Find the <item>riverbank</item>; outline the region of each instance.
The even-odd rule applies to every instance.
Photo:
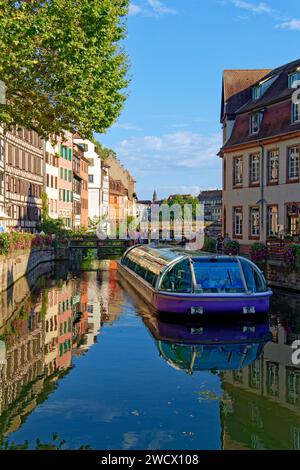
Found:
[[[69,260],[69,253],[66,247],[58,248],[46,247],[48,248],[36,248],[29,250],[16,251],[14,254],[0,256],[0,293],[1,293],[7,290],[16,282],[36,268],[41,264],[46,263],[52,263],[56,261]]]

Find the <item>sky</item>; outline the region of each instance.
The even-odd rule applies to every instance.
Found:
[[[120,118],[106,134],[96,136],[103,144],[115,150],[119,158],[135,178],[138,199],[151,199],[155,188],[160,199],[175,193],[197,194],[204,189],[221,188],[221,161],[217,155],[221,145],[220,107],[223,69],[273,68],[300,58],[300,15],[299,0],[272,0],[265,2],[247,0],[132,0],[127,21],[128,35],[125,41],[125,48],[129,57],[131,82],[128,91],[128,98]]]

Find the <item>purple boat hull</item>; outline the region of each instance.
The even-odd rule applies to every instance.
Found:
[[[262,294],[243,295],[232,297],[205,297],[185,298],[182,294],[179,299],[178,296],[173,296],[166,293],[155,293],[155,306],[158,311],[182,314],[191,314],[191,308],[194,307],[203,308],[203,314],[210,314],[214,313],[223,314],[241,314],[245,313],[245,309],[255,309],[254,313],[267,313],[269,310],[271,292],[266,292]]]

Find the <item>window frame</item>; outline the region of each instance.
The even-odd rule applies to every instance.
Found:
[[[256,205],[254,206],[250,206],[249,209],[249,239],[252,240],[259,240],[260,238],[260,231],[261,233],[260,226],[261,219],[260,214],[260,207]],[[253,233],[253,231],[252,229],[254,228],[252,215],[254,210],[256,210],[258,215],[257,228],[257,233]]]
[[[256,186],[260,186],[261,170],[261,158],[260,153],[251,153],[253,154],[249,154],[249,186],[253,187]],[[258,166],[257,171],[258,175],[257,176],[257,180],[253,180],[252,177],[252,168],[253,159],[256,158],[257,158]]]
[[[266,208],[266,239],[268,240],[274,237],[278,237],[279,231],[279,205],[277,204],[268,204]],[[276,232],[271,234],[270,231],[271,224],[270,223],[270,209],[274,209],[272,208],[276,208],[277,218],[277,230]]]
[[[249,116],[249,135],[255,135],[259,134],[260,131],[263,118],[263,112],[261,111],[254,111],[256,112],[252,112]],[[252,130],[254,129],[254,122],[253,118],[257,115],[258,117],[258,127],[256,131]]]
[[[242,155],[238,156],[235,156],[234,155],[232,164],[233,166],[233,175],[232,173],[233,179],[233,188],[238,188],[243,187],[244,175],[244,160]],[[236,178],[236,163],[237,161],[241,161],[241,181],[237,181]]]
[[[280,172],[280,152],[279,148],[273,148],[275,149],[271,149],[267,150],[267,157],[266,161],[267,167],[267,184],[268,186],[277,185],[279,184]],[[272,153],[275,154],[273,153],[277,152],[277,159],[278,163],[277,172],[277,178],[275,179],[270,179],[270,173],[271,175],[270,168],[270,158]]]
[[[232,230],[233,238],[236,239],[242,239],[243,237],[243,206],[233,206],[232,209],[233,218],[232,223]],[[240,233],[237,233],[236,230],[236,215],[237,211],[240,211],[241,216],[240,229],[241,227]]]
[[[286,182],[289,183],[295,183],[299,182],[300,178],[300,143],[299,145],[289,146],[287,149],[286,169]],[[291,167],[291,158],[290,151],[294,149],[298,149],[298,162],[297,167],[298,165],[298,171],[296,175],[291,175],[290,171]],[[297,168],[294,163],[294,169]]]

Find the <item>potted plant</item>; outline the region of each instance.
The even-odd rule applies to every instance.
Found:
[[[240,251],[240,246],[239,242],[234,240],[229,240],[224,247],[224,253],[227,255],[238,255]]]

